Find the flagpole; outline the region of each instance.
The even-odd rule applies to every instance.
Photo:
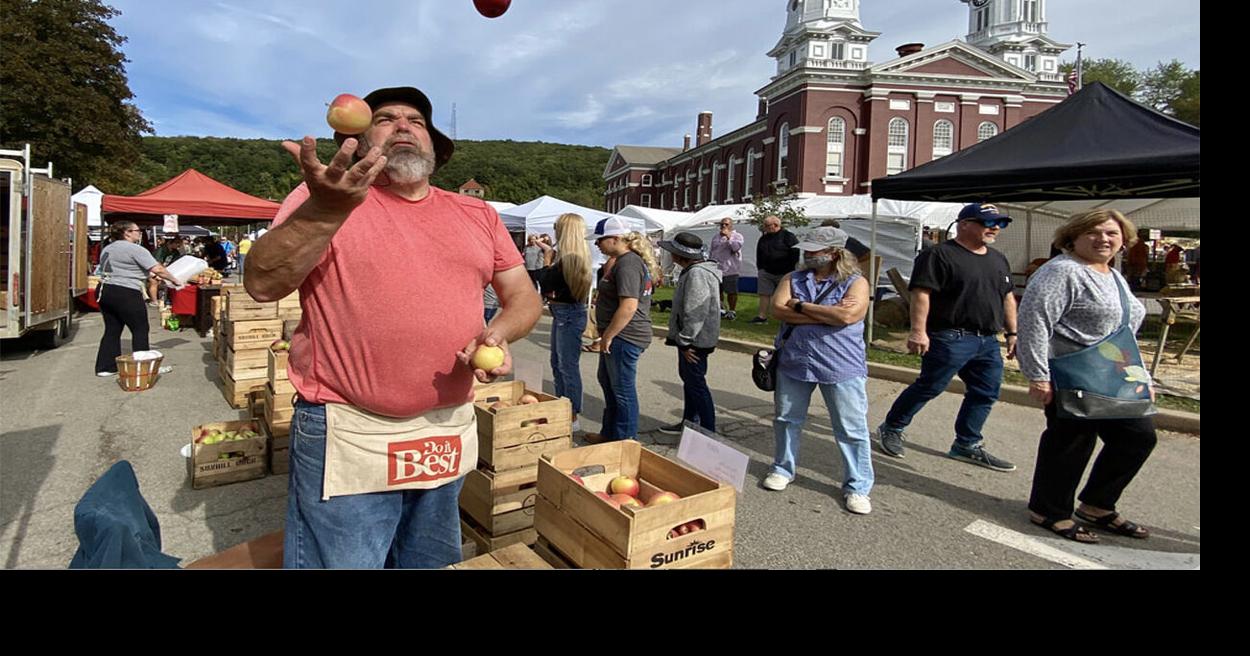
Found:
[[[1082,49],[1086,44],[1078,42],[1077,44],[1078,50],[1076,66],[1077,74],[1077,78],[1076,87],[1079,92],[1083,87],[1083,56]]]

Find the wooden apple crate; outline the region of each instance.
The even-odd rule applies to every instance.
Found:
[[[572,417],[571,402],[567,399],[525,389],[523,381],[512,381],[481,386],[474,389],[476,418],[478,423],[479,459],[488,470],[500,471],[533,466],[542,455],[557,453],[571,448]],[[514,406],[492,410],[488,407],[496,401],[515,402],[527,392],[538,398],[540,403]]]
[[[461,511],[461,524],[462,536],[473,543],[477,554],[487,554],[515,544],[533,545],[538,537],[535,528],[529,528],[502,535],[492,535],[465,513]]]
[[[268,348],[267,353],[267,379],[271,382],[288,380],[287,367],[289,356],[289,351],[274,351]]]
[[[634,440],[578,448],[542,457],[538,465],[538,495],[535,508],[535,528],[553,549],[577,567],[591,569],[731,568],[736,497],[734,488],[714,480],[682,464],[645,449]],[[640,481],[640,498],[644,502],[659,491],[671,491],[682,498],[671,503],[647,508],[614,508],[593,493],[606,490],[609,481],[620,474]],[[673,535],[674,528],[699,519],[705,528],[682,535]],[[568,474],[602,466],[602,473],[583,475],[585,486],[577,484]]]
[[[255,348],[237,349],[226,347],[225,352],[224,367],[235,381],[258,379],[265,379],[267,375],[267,348]]]
[[[265,421],[272,425],[289,425],[294,413],[294,399],[295,393],[292,387],[289,392],[278,392],[266,382],[262,381],[264,385]],[[289,381],[285,382],[289,385]]]
[[[289,473],[290,441],[289,424],[275,428],[262,419],[256,422],[260,425],[260,432],[265,436],[269,455],[269,471],[273,474],[282,474]]]
[[[545,560],[527,546],[523,544],[514,544],[494,552],[475,557],[450,566],[446,569],[461,570],[543,570],[554,569]]]
[[[224,297],[219,294],[214,296],[210,300],[211,316],[214,323],[218,321],[221,318],[223,311],[225,297]]]
[[[549,565],[554,569],[577,569],[577,567],[573,564],[556,549],[543,537],[539,535],[535,543],[532,547],[533,551],[538,555]]]
[[[267,442],[263,435],[249,439],[208,445],[195,441],[211,430],[239,430],[245,427],[257,428],[255,422],[248,421],[210,422],[192,430],[192,456],[186,460],[193,490],[262,478],[266,475],[267,463]]]
[[[222,385],[223,396],[232,408],[240,409],[249,408],[248,394],[253,391],[261,389],[266,386],[265,378],[255,379],[247,379],[240,381],[234,380],[225,368],[223,363],[218,370]]]
[[[228,317],[224,320],[222,331],[225,345],[235,350],[246,349],[266,348],[274,341],[282,337],[283,321],[279,319],[237,321]]]
[[[278,302],[261,302],[253,300],[244,290],[231,290],[226,295],[224,314],[228,320],[236,321],[243,320],[277,319],[278,315]]]
[[[529,467],[498,472],[487,470],[475,470],[467,475],[460,494],[460,508],[467,514],[488,534],[497,536],[533,527],[534,506],[537,495],[537,465]]]

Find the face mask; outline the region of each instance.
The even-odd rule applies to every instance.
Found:
[[[824,268],[833,263],[833,255],[820,255],[818,256],[804,257],[804,264],[806,268],[816,270]]]

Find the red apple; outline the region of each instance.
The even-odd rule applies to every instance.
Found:
[[[649,507],[661,505],[673,502],[681,498],[673,492],[661,491],[652,496],[646,505]]]
[[[521,396],[519,400],[519,404],[535,404],[540,402],[538,398],[534,395],[528,393]]]
[[[640,491],[640,487],[637,481],[630,477],[621,475],[616,477],[611,480],[608,491],[613,494],[621,494],[636,497]]]
[[[625,494],[616,493],[611,495],[611,499],[617,502],[621,507],[630,506],[637,508],[641,508],[645,506],[635,497]]]
[[[596,496],[602,499],[610,505],[615,508],[620,508],[620,503],[618,502],[605,492],[595,492]]]
[[[474,0],[474,4],[479,13],[488,18],[497,18],[506,12],[509,8],[511,0]]]
[[[327,122],[337,132],[349,135],[357,135],[362,133],[370,127],[372,119],[372,109],[362,99],[350,94],[340,94],[330,104],[327,114]]]
[[[568,475],[580,485],[584,487],[585,483],[583,479],[580,476],[573,474]]]

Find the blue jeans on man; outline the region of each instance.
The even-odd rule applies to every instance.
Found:
[[[639,405],[636,386],[637,363],[644,349],[618,337],[610,343],[610,353],[601,353],[597,376],[604,393],[605,406],[602,419],[601,435],[608,440],[634,439],[637,435],[639,411]]]
[[[868,402],[866,388],[867,377],[861,376],[837,383],[826,384],[797,380],[778,370],[774,397],[775,407],[775,455],[771,473],[777,473],[792,481],[796,477],[800,438],[803,426],[807,419],[812,392],[819,387],[829,413],[833,434],[842,456],[844,469],[843,493],[869,496],[875,480],[871,456],[871,444],[867,422]]]
[[[956,373],[966,385],[966,393],[955,423],[955,446],[966,450],[980,445],[983,440],[982,430],[999,395],[1004,367],[997,335],[980,335],[953,329],[929,333],[930,347],[923,359],[919,376],[894,402],[883,424],[884,428],[897,431],[904,430],[927,402],[944,392]]]
[[[434,489],[401,491],[339,496],[322,501],[325,456],[326,422],[325,406],[298,400],[291,426],[291,448],[288,503],[284,543],[284,568],[442,568],[460,561],[462,557],[459,512],[459,496],[464,478]]]
[[[553,302],[548,304],[553,316],[552,330],[550,344],[552,369],[556,396],[571,399],[573,415],[581,415],[583,387],[579,364],[582,351],[581,338],[588,322],[587,306],[582,304],[557,303]]]
[[[698,363],[690,363],[685,356],[690,350],[680,346],[677,350],[679,376],[683,383],[684,404],[683,409],[683,421],[698,423],[702,428],[715,432],[715,410],[713,398],[706,380],[710,353],[697,350]]]

